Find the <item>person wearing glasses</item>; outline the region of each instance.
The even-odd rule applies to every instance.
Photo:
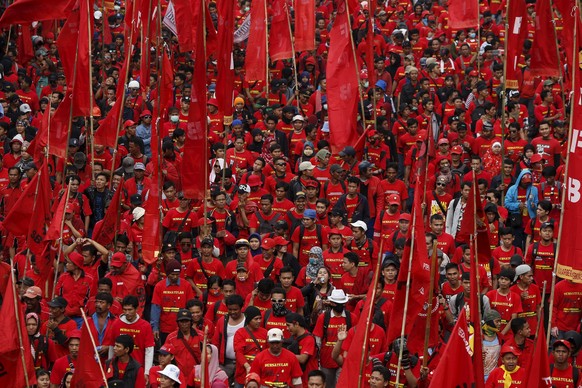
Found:
[[[143,110],[140,116],[140,123],[136,129],[136,136],[140,138],[143,142],[144,146],[144,154],[150,158],[152,157],[151,150],[151,144],[150,146],[152,131],[152,113],[148,110]]]

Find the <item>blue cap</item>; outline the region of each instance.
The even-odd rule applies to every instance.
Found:
[[[375,86],[380,88],[384,91],[386,91],[387,85],[385,81],[383,80],[378,80],[375,85]]]
[[[316,219],[316,211],[312,209],[306,209],[303,214],[303,217],[306,218]]]
[[[239,125],[243,125],[243,122],[241,120],[237,119],[235,120],[233,120],[232,125],[232,126]]]

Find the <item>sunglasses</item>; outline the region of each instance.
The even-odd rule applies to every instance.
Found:
[[[280,166],[286,166],[286,163],[278,163],[275,165]]]
[[[283,303],[287,300],[283,299],[271,299],[271,302],[276,303]]]
[[[149,118],[153,118],[152,117],[151,115],[147,115],[142,117],[145,119]]]
[[[444,183],[436,183],[436,186],[440,186],[444,187],[447,185]]]

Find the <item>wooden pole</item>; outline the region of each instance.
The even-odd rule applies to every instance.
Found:
[[[508,38],[508,32],[509,24],[505,22],[504,56],[503,65],[503,79],[501,97],[501,152],[502,168],[505,157],[505,150],[504,145],[506,130],[505,118],[504,118],[506,106],[507,92],[507,82],[506,78],[507,72],[507,60]],[[504,203],[503,198],[504,200],[505,190],[502,190],[501,193],[502,199],[502,203]],[[507,9],[509,9],[509,4],[511,0],[507,0]],[[503,167],[502,169],[501,175],[502,179],[503,184]]]
[[[267,63],[266,70],[266,76],[265,80],[266,94],[265,93],[268,103],[270,88],[270,82],[269,78],[270,72],[269,49],[269,32],[268,23],[269,17],[267,4],[267,0],[262,0],[264,5],[265,21],[265,27],[266,35],[265,33],[266,41],[265,45],[266,65]]]
[[[158,0],[157,4],[157,18],[158,40],[157,44],[158,66],[157,100],[157,116],[155,128],[151,129],[156,131],[156,136],[158,147],[158,154],[156,155],[158,166],[158,171],[160,170],[162,165],[162,152],[160,133],[161,135],[161,118],[162,114],[161,99],[161,83],[164,70],[163,51],[165,50],[163,38],[160,42],[162,27],[161,4],[161,0]],[[161,204],[161,196],[158,195],[158,211],[159,215],[158,219],[159,237],[158,246],[162,247],[163,237],[162,233],[163,210]],[[162,186],[162,178],[158,172],[158,191]]]
[[[291,42],[292,56],[293,73],[294,77],[295,89],[295,93],[294,93],[297,103],[297,107],[300,112],[301,108],[299,98],[299,88],[297,72],[296,53],[291,24],[291,19],[289,13],[289,9],[286,2],[285,4],[285,13],[287,21],[290,36],[292,40]]]
[[[10,272],[12,289],[13,295],[13,301],[16,314],[15,314],[17,330],[20,347],[20,356],[24,373],[26,387],[30,386],[28,375],[23,338],[23,336],[20,319],[21,319],[20,307],[18,303],[17,293],[16,286],[16,281],[14,273],[14,263],[12,258],[10,259],[11,265]]]
[[[56,262],[54,266],[54,279],[51,299],[53,299],[55,295],[56,290],[56,286],[58,278],[58,275],[60,260],[62,256],[62,247],[63,245],[62,236],[64,228],[66,209],[68,206],[70,193],[71,181],[70,179],[69,181],[66,192],[62,195],[66,195],[65,200],[62,217],[60,229],[59,246]]]
[[[360,359],[359,372],[359,376],[357,388],[362,388],[362,381],[361,376],[363,376],[367,357],[369,336],[374,307],[374,302],[376,295],[376,289],[378,284],[380,273],[381,266],[382,262],[382,256],[384,239],[382,239],[380,245],[376,267],[374,273],[374,278],[372,284],[371,307],[366,316],[366,329],[364,335],[364,339],[363,346],[365,347]]]
[[[433,304],[434,291],[435,283],[435,277],[437,262],[437,249],[438,241],[435,239],[433,243],[431,259],[430,284],[428,299],[428,303],[424,342],[423,359],[422,366],[425,367],[427,366],[429,356],[428,351],[429,341],[430,337],[431,323]]]
[[[550,295],[547,332],[546,340],[548,345],[551,337],[551,323],[552,319],[555,293],[556,275],[559,258],[561,240],[563,233],[563,228],[559,228],[556,246],[556,251],[554,259],[554,265],[552,275],[552,281],[550,289]],[[573,53],[572,74],[572,85],[577,76],[578,68],[577,40],[577,22],[574,26]],[[567,189],[563,189],[562,193],[561,202],[560,225],[563,225],[564,213],[564,209],[567,192]],[[566,158],[564,173],[564,182],[568,182],[569,153],[568,151]],[[572,132],[574,112],[572,111],[569,118],[569,127],[568,134],[566,138],[569,139]],[[580,17],[578,11],[576,11],[575,16],[579,18]]]
[[[87,328],[87,331],[89,335],[92,345],[97,364],[99,365],[100,371],[103,378],[103,382],[105,385],[105,387],[109,387],[108,385],[107,378],[104,371],[103,367],[100,361],[100,356],[97,350],[97,348],[95,340],[89,327],[88,321],[85,312],[83,308],[80,308],[81,312],[84,323]]]
[[[89,76],[89,109],[90,107],[89,123],[90,129],[89,138],[91,142],[91,173],[92,181],[95,182],[95,173],[94,169],[95,163],[95,152],[94,129],[93,111],[94,105],[94,101],[92,81],[93,71],[91,62],[92,54],[92,37],[91,24],[90,22],[87,24],[88,34],[88,52],[89,64],[88,68]],[[92,7],[87,6],[88,20],[90,21],[93,16],[91,15]],[[102,20],[104,20],[104,16],[102,16]]]
[[[9,48],[11,36],[12,31],[12,27],[11,25],[8,31],[8,33],[7,40],[5,50],[5,54],[6,56]],[[23,26],[19,27],[22,28],[22,27]]]
[[[208,159],[206,154],[208,149],[208,136],[204,136],[204,153],[206,157],[204,159],[205,176],[204,183],[203,208],[204,212],[204,226],[208,225],[207,224],[207,218],[206,218],[208,207],[207,199],[206,198],[209,186]],[[202,30],[203,44],[204,48],[202,61],[203,59],[206,69],[207,63],[207,52],[206,29],[206,0],[201,0],[202,8]],[[208,132],[208,124],[205,118],[202,120],[203,126],[203,130],[206,135]],[[268,56],[267,56],[267,78],[269,73]],[[267,52],[268,50],[268,29],[267,31]],[[226,167],[226,154],[225,156],[225,169]],[[267,25],[268,16],[265,21]],[[196,57],[196,61],[200,60]],[[190,208],[193,204],[189,204]],[[207,109],[205,104],[204,109]],[[268,98],[268,91],[267,93],[267,100]],[[265,2],[265,8],[266,6],[266,0]],[[223,174],[225,173],[223,170]],[[206,101],[206,95],[205,98]]]
[[[206,383],[206,366],[208,362],[207,352],[206,348],[207,348],[208,326],[204,326],[204,334],[202,350],[201,359],[200,377],[201,383],[201,388],[209,388]]]

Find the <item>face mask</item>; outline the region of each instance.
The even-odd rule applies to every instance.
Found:
[[[307,150],[304,150],[304,155],[309,156],[313,155],[313,150],[309,149],[305,149]]]
[[[309,258],[309,264],[313,265],[317,264],[318,260],[317,258]]]
[[[369,81],[364,81],[363,84],[364,87],[367,88],[369,87]]]
[[[274,315],[277,316],[285,316],[287,313],[288,312],[284,304],[280,303],[273,303],[272,307]]]
[[[244,12],[249,12],[250,11],[250,7],[244,7]]]
[[[469,33],[469,38],[473,39],[477,36],[476,35],[475,33]]]
[[[339,305],[332,306],[332,310],[338,314],[341,314],[344,310],[344,305],[342,304],[337,304]]]
[[[241,282],[245,282],[247,281],[247,277],[240,277],[239,275],[238,280]]]
[[[220,290],[211,290],[209,291],[210,295],[215,296],[219,296],[220,294]]]
[[[170,116],[170,121],[173,123],[178,123],[179,121],[179,116],[175,115],[171,115],[173,116]]]

